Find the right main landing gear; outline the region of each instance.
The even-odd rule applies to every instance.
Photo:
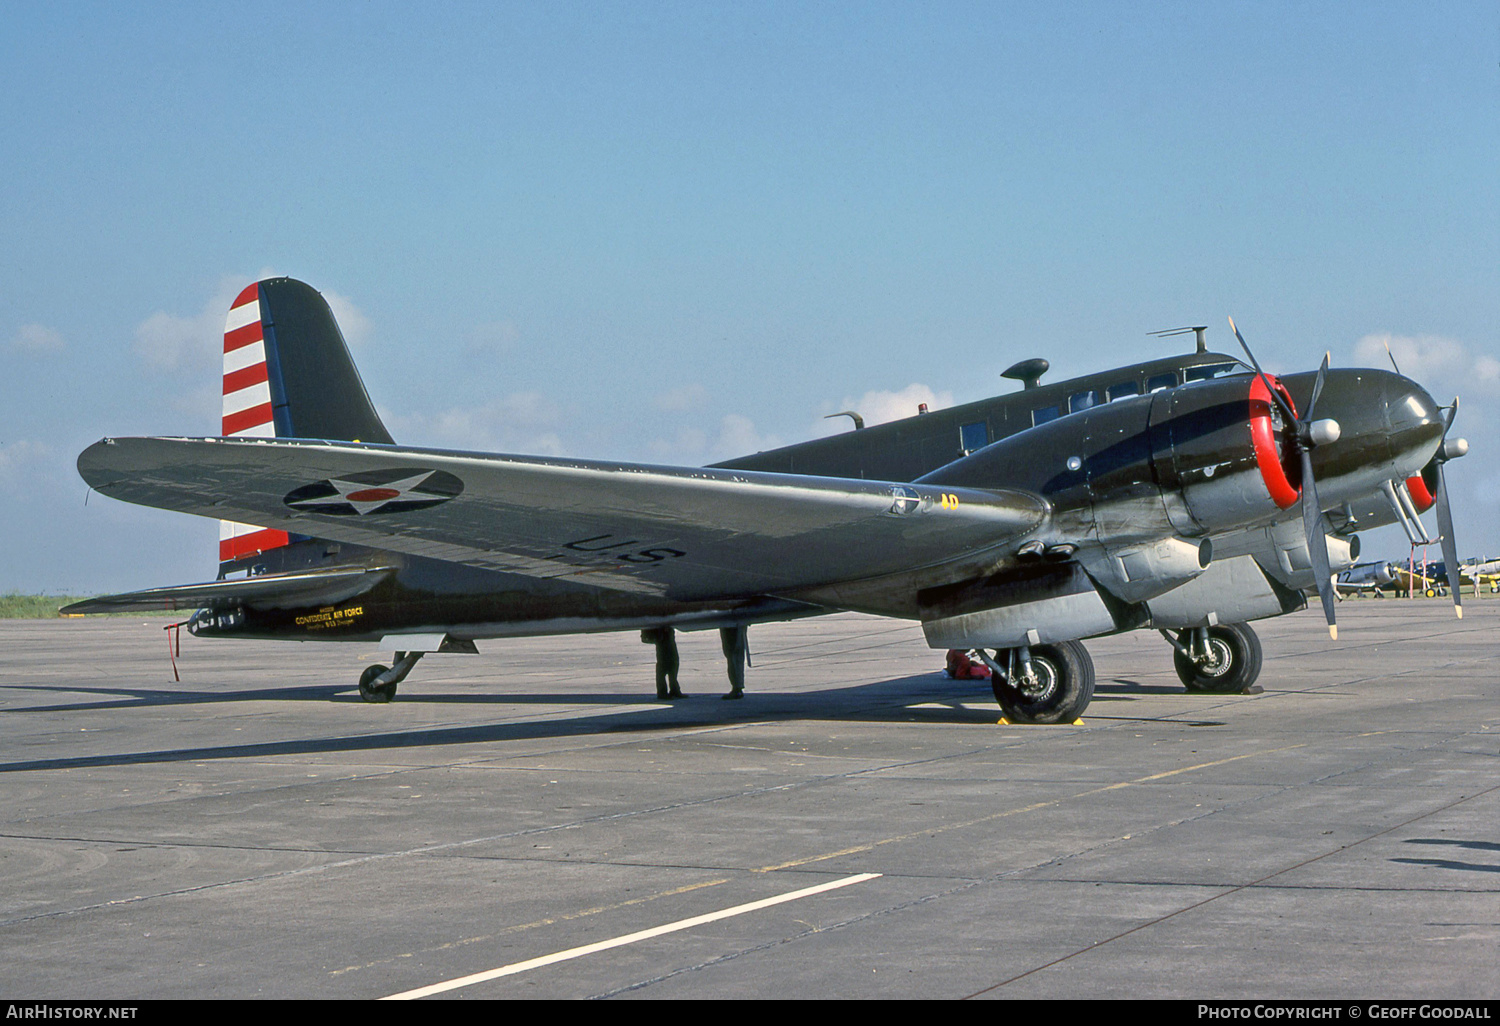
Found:
[[[992,690],[1007,719],[1013,723],[1030,724],[1072,723],[1078,719],[1091,701],[1095,682],[1094,668],[1091,657],[1081,642],[1069,641],[1055,644],[1024,646],[1008,650],[996,650],[993,658],[980,651],[991,670]]]
[[[1254,694],[1252,689],[1262,667],[1262,647],[1257,635],[1246,623],[1218,625],[1182,630],[1175,641],[1165,631],[1161,632],[1174,647],[1174,667],[1179,678],[1189,690],[1219,694]]]

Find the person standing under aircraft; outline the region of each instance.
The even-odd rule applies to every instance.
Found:
[[[680,689],[678,678],[680,659],[675,639],[675,630],[671,626],[641,630],[641,642],[655,644],[656,660],[656,693],[658,699],[665,700],[681,698],[685,697]]]

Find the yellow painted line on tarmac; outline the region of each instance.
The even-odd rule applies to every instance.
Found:
[[[770,872],[807,865],[819,861],[870,851],[883,846],[922,837],[929,837],[1059,805],[1103,793],[1148,783],[1183,774],[1224,765],[1246,759],[1275,754],[1306,747],[1305,743],[1249,753],[1206,762],[1089,789],[1075,794],[994,813],[961,822],[918,830],[831,852],[809,856],[752,870],[756,872]]]
[[[409,1000],[434,995],[550,965],[725,919],[878,878],[881,874],[861,873],[775,896],[578,947],[388,996],[385,1000]]]

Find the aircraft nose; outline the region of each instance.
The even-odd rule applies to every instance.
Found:
[[[1381,383],[1384,396],[1383,408],[1388,446],[1398,473],[1406,477],[1419,473],[1435,454],[1444,434],[1444,421],[1441,410],[1428,392],[1417,383],[1398,374],[1383,374]]]
[[[1371,369],[1331,369],[1313,415],[1319,419],[1328,418],[1338,421],[1341,433],[1336,441],[1314,448],[1313,459],[1319,481],[1343,477],[1360,488],[1370,481],[1404,478],[1416,473],[1431,459],[1443,434],[1443,420],[1438,405],[1420,384],[1392,372]],[[1300,411],[1304,407],[1313,374],[1285,377]]]

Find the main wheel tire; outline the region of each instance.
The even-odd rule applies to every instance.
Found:
[[[380,664],[374,664],[364,670],[359,679],[358,687],[361,698],[365,701],[371,703],[388,703],[394,698],[397,690],[397,685],[393,683],[380,686],[374,684],[375,680],[388,671],[388,667]]]
[[[1262,649],[1258,637],[1248,624],[1227,624],[1208,628],[1209,647],[1215,658],[1209,666],[1200,666],[1191,659],[1174,650],[1174,665],[1180,680],[1191,690],[1220,694],[1244,693],[1254,684],[1262,668]],[[1188,648],[1192,631],[1183,631],[1179,636],[1179,643]]]
[[[1007,719],[1014,723],[1043,724],[1070,723],[1078,719],[1091,701],[1095,680],[1092,661],[1082,643],[1072,641],[1064,643],[1032,646],[1030,657],[1038,682],[1031,688],[1016,687],[998,674],[991,675],[992,690]]]

